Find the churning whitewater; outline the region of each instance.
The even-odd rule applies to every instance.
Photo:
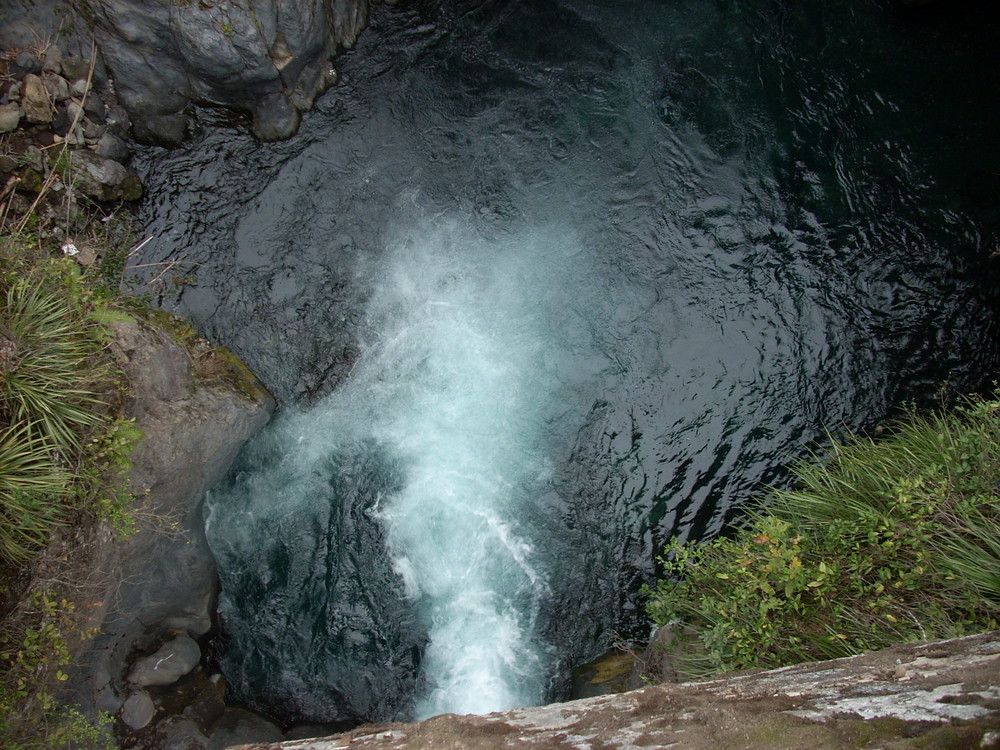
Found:
[[[530,523],[531,509],[552,486],[551,437],[556,423],[584,418],[583,404],[574,404],[566,373],[579,377],[596,362],[586,318],[580,312],[598,301],[587,276],[592,264],[570,228],[536,228],[531,234],[489,243],[468,230],[460,220],[441,216],[420,221],[399,237],[383,258],[358,272],[372,289],[363,327],[366,334],[351,373],[339,388],[310,409],[289,409],[269,431],[259,454],[267,466],[242,472],[231,489],[211,494],[207,527],[214,549],[225,558],[313,559],[312,540],[299,531],[325,522],[332,504],[347,506],[360,502],[357,488],[337,493],[346,476],[369,470],[373,454],[378,457],[381,486],[367,498],[369,519],[380,526],[404,607],[412,609],[416,627],[427,632],[414,716],[425,717],[447,712],[481,713],[543,702],[552,665],[551,647],[538,638],[536,624],[540,604],[551,596],[549,572],[537,552],[539,530]],[[227,507],[224,528],[214,525],[214,508]],[[326,631],[326,611],[309,627]],[[233,527],[246,532],[234,539]]]

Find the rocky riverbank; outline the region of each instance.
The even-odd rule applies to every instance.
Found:
[[[166,748],[220,748],[239,741],[283,739],[284,733],[265,719],[225,705],[225,683],[203,667],[202,648],[214,623],[219,578],[202,529],[201,504],[206,490],[223,478],[241,445],[265,424],[276,404],[265,388],[234,356],[202,339],[184,322],[152,310],[114,323],[110,350],[128,385],[123,412],[143,433],[132,459],[130,486],[137,498],[127,517],[134,529],[122,538],[105,524],[85,524],[60,534],[32,567],[33,585],[54,586],[65,607],[81,614],[80,632],[97,634],[69,647],[75,658],[67,672],[60,700],[79,707],[85,716],[111,715],[116,743],[123,747]],[[93,282],[113,286],[122,279],[128,260],[128,247],[112,248],[110,230],[110,219],[128,225],[129,204],[143,195],[139,177],[127,167],[131,154],[131,122],[95,49],[82,43],[37,36],[31,47],[12,46],[0,53],[0,219],[5,233],[27,238],[41,250],[72,256]]]
[[[138,175],[126,166],[131,156],[129,120],[93,53],[88,57],[67,55],[56,44],[43,44],[31,49],[11,49],[0,54],[0,202],[5,216],[19,216],[31,221],[41,240],[64,240],[75,247],[66,251],[75,255],[79,248],[75,239],[90,234],[91,202],[116,203],[139,200],[143,189]],[[89,264],[95,259],[84,255],[80,263]]]
[[[237,735],[232,729],[238,724],[243,737],[272,738],[282,735],[262,720],[250,720],[225,708],[222,678],[205,672],[199,641],[212,629],[218,584],[214,562],[204,537],[200,506],[206,490],[222,479],[243,442],[264,426],[275,404],[261,384],[227,352],[209,346],[180,321],[157,315],[152,323],[140,320],[116,324],[114,350],[131,386],[130,414],[144,435],[133,459],[132,486],[139,500],[136,531],[122,541],[102,539],[94,560],[105,581],[100,630],[76,662],[66,700],[81,705],[89,715],[104,711],[116,717],[122,747],[220,747]]]

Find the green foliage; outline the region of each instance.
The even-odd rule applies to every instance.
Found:
[[[131,508],[133,496],[127,480],[131,465],[130,455],[142,436],[142,432],[131,419],[118,418],[106,424],[104,430],[90,439],[84,448],[78,481],[85,497],[89,497],[98,518],[109,523],[120,536],[126,536],[134,531],[135,521]]]
[[[123,534],[132,527],[131,493],[127,485],[129,456],[140,435],[133,423],[121,417],[129,393],[112,355],[110,324],[127,317],[119,290],[134,236],[128,214],[122,210],[102,217],[105,210],[82,201],[76,204],[88,222],[86,242],[103,249],[87,269],[63,255],[59,242],[78,234],[78,218],[48,198],[56,175],[66,180],[70,154],[64,149],[49,158],[47,177],[35,169],[24,172],[37,178],[37,196],[29,208],[0,212],[0,565],[0,605],[4,614],[0,631],[0,747],[11,750],[104,750],[114,747],[108,715],[93,723],[75,708],[62,705],[58,698],[71,656],[91,634],[93,607],[86,550],[99,518]],[[73,528],[73,533],[52,534],[62,527]]]
[[[68,475],[52,461],[49,443],[27,424],[5,428],[0,433],[0,556],[13,561],[24,561],[46,541],[51,529],[61,521],[61,506],[58,501],[68,494]]]
[[[97,456],[93,443],[112,429],[107,396],[115,391],[115,376],[103,347],[109,336],[103,323],[111,312],[100,304],[84,284],[73,262],[61,260],[32,265],[30,274],[21,269],[0,276],[0,522],[0,556],[12,562],[25,562],[47,539],[53,528],[61,524],[71,509],[85,507],[95,496],[109,494],[98,488],[102,484],[115,484],[106,465],[90,463],[89,459],[111,459],[107,450]],[[117,441],[118,453],[125,451],[125,443]],[[119,458],[117,471],[125,466]]]
[[[1000,471],[1000,400],[969,399],[953,410],[924,416],[912,412],[879,442],[857,436],[833,443],[827,455],[795,466],[796,488],[772,491],[749,515],[747,525],[730,536],[698,545],[673,541],[661,559],[665,577],[649,592],[648,613],[660,625],[679,620],[685,637],[680,639],[690,675],[746,668],[780,666],[801,661],[841,657],[909,640],[954,636],[995,626],[1000,609],[1000,505],[996,492]]]
[[[70,648],[64,633],[75,632],[76,614],[74,605],[65,599],[55,600],[44,591],[36,590],[30,596],[37,624],[25,630],[14,641],[8,631],[0,644],[0,652],[6,679],[0,683],[0,744],[9,750],[55,750],[60,748],[86,750],[111,750],[114,746],[109,733],[103,729],[110,724],[111,718],[105,715],[95,724],[88,721],[77,709],[61,705],[45,686],[64,682],[68,675],[62,670],[70,662]]]
[[[0,305],[0,416],[7,424],[21,426],[48,442],[51,449],[64,454],[80,444],[80,428],[96,424],[100,416],[94,412],[97,401],[87,382],[91,375],[86,368],[87,359],[94,350],[93,338],[88,335],[87,322],[75,314],[66,299],[44,290],[34,283],[19,279],[8,285]]]
[[[130,250],[136,242],[136,232],[132,216],[122,211],[118,211],[110,214],[101,219],[102,233],[101,241],[102,251],[99,263],[91,270],[92,282],[96,292],[106,298],[129,302],[121,299],[121,286],[125,280]]]
[[[28,236],[2,237],[0,263],[0,560],[24,568],[57,528],[95,517],[108,521],[120,532],[130,529],[129,492],[126,482],[130,453],[140,434],[132,422],[115,416],[125,397],[124,384],[116,371],[107,344],[111,337],[107,324],[124,316],[112,306],[109,296],[96,292],[72,260],[49,258]],[[21,750],[68,748],[94,750],[113,747],[107,727],[92,724],[78,710],[60,704],[56,696],[74,645],[91,635],[72,601],[51,594],[51,588],[41,587],[7,617],[0,632],[0,747]],[[0,590],[5,597],[16,598],[16,592]],[[5,582],[15,577],[9,570]]]

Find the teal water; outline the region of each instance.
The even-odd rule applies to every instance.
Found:
[[[152,293],[242,356],[281,398],[282,414],[242,454],[228,481],[207,498],[207,530],[222,576],[220,663],[236,699],[289,720],[355,721],[488,711],[565,696],[570,667],[606,649],[614,637],[640,638],[647,632],[637,588],[655,573],[654,555],[672,533],[698,539],[717,533],[762,483],[783,483],[787,463],[832,430],[879,425],[904,399],[931,400],[946,379],[957,391],[984,386],[994,369],[999,148],[993,137],[1000,11],[983,1],[909,14],[877,1],[498,2],[383,7],[356,50],[343,59],[343,83],[322,99],[292,142],[261,146],[207,111],[191,146],[141,156],[151,194],[143,263],[178,261],[179,285],[153,284]]]

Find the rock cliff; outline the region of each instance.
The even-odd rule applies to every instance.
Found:
[[[242,444],[265,424],[275,404],[268,393],[231,355],[202,343],[199,349],[182,346],[158,326],[138,321],[115,324],[116,339],[112,347],[130,382],[130,414],[144,435],[132,458],[131,486],[139,497],[135,532],[120,542],[107,534],[99,542],[94,568],[104,573],[103,600],[94,615],[99,631],[75,663],[67,699],[90,713],[107,710],[133,728],[148,724],[160,710],[145,688],[170,684],[194,669],[201,656],[196,640],[212,627],[218,584],[215,562],[207,546],[201,516],[201,504],[205,491],[221,480]],[[156,652],[158,659],[143,659]]]
[[[224,0],[92,0],[88,4],[97,41],[121,101],[131,116],[135,135],[139,140],[170,146],[182,142],[187,126],[186,107],[191,103],[228,106],[252,114],[254,133],[263,140],[285,139],[297,131],[301,114],[337,79],[331,62],[341,50],[351,47],[368,20],[369,0],[250,0],[238,3]]]

